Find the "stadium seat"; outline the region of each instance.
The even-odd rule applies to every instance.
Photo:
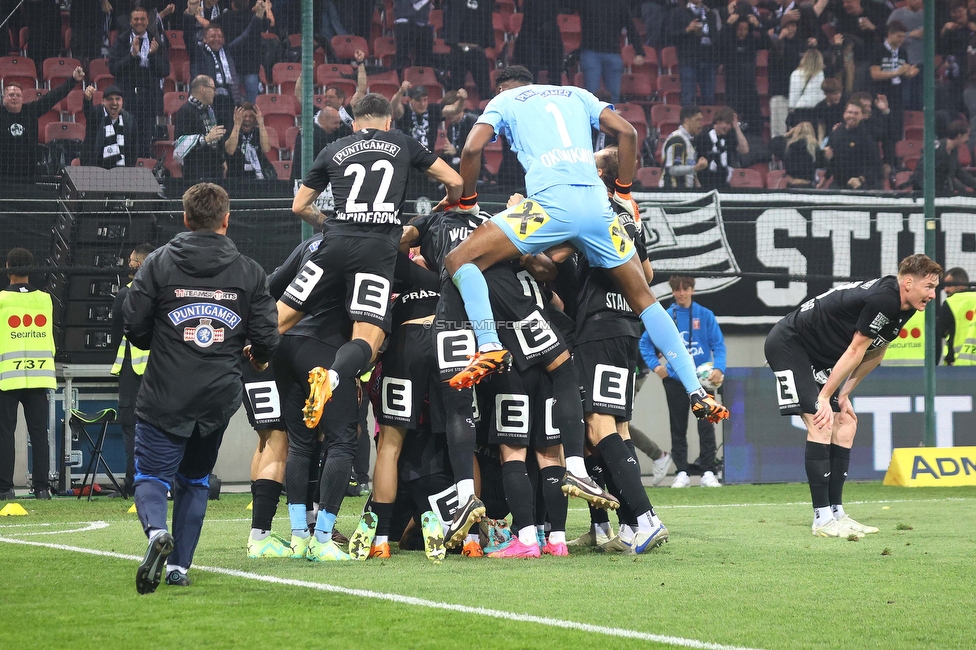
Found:
[[[957,155],[960,165],[967,168],[972,166],[972,153],[966,143],[957,148]]]
[[[435,38],[440,37],[443,29],[443,9],[431,9],[429,13],[428,22],[433,28]]]
[[[659,186],[659,181],[663,170],[658,167],[640,167],[636,172],[635,178],[639,184],[646,188],[655,188]]]
[[[158,161],[153,158],[138,158],[135,164],[136,167],[141,167],[148,168],[151,170],[154,168]]]
[[[163,101],[163,112],[167,119],[167,122],[171,124],[173,115],[179,110],[188,99],[188,94],[185,92],[168,92],[164,94]]]
[[[768,172],[766,179],[766,187],[769,189],[784,189],[787,187],[786,180],[786,174],[784,170],[773,170]]]
[[[659,129],[663,124],[671,124],[680,125],[680,107],[669,104],[658,104],[651,107],[650,115],[651,119],[651,125]]]
[[[286,132],[288,127],[296,125],[300,110],[297,99],[292,95],[262,94],[257,96],[256,103],[262,113],[266,125],[282,133]]]
[[[355,35],[338,35],[331,38],[331,45],[338,58],[345,60],[355,60],[355,52],[361,49],[368,57],[370,53],[369,44],[365,38]]]
[[[678,74],[679,63],[675,46],[668,46],[661,49],[660,64],[661,69],[668,74]]]
[[[343,64],[327,64],[318,65],[315,72],[315,87],[322,89],[329,85],[335,85],[342,89],[346,94],[346,99],[349,100],[356,91],[357,85],[357,81],[352,78],[353,74],[353,70],[351,65]]]
[[[923,141],[905,140],[899,140],[895,146],[895,154],[897,158],[902,160],[903,166],[913,170],[915,166],[911,161],[916,162],[922,156],[923,146]]]
[[[506,39],[508,30],[508,23],[507,16],[501,14],[496,11],[492,13],[492,24],[495,40],[495,48],[500,50]]]
[[[646,103],[652,102],[655,90],[654,81],[651,77],[645,75],[629,73],[625,73],[621,75],[620,92],[622,99],[631,100]]]
[[[895,184],[893,189],[897,189],[903,185],[909,182],[913,174],[913,171],[903,171],[895,173]],[[904,190],[912,190],[912,187],[908,187]]]
[[[765,185],[762,175],[759,171],[749,168],[732,169],[732,176],[729,182],[731,187],[754,188],[763,188]]]
[[[681,96],[681,83],[678,75],[670,74],[665,74],[657,77],[657,96],[667,104],[680,106]]]
[[[173,50],[186,50],[183,34],[182,30],[165,30],[164,34],[168,43],[169,52],[171,55]]]
[[[639,104],[633,103],[623,103],[615,106],[617,112],[636,128],[638,140],[638,150],[640,150],[641,145],[647,136],[648,130],[648,126],[644,109]]]
[[[279,180],[286,181],[291,178],[292,160],[279,160],[271,162],[278,175]]]
[[[756,60],[757,76],[768,76],[765,74],[761,74],[760,71],[768,69],[769,61],[769,51],[765,49],[756,51]]]
[[[396,43],[394,37],[379,37],[373,41],[373,58],[381,65],[387,67],[392,67],[395,59],[396,51]]]
[[[0,58],[0,77],[5,85],[14,82],[20,83],[23,88],[34,88],[38,86],[36,68],[33,60],[20,56],[5,56]]]
[[[486,170],[494,176],[498,173],[503,156],[503,151],[500,137],[493,142],[488,143],[484,149],[484,162]]]
[[[279,148],[282,148],[290,152],[294,152],[297,138],[300,137],[301,131],[301,127],[297,126],[292,126],[287,129],[284,135],[284,140],[279,142]]]
[[[48,88],[54,88],[62,83],[71,77],[75,68],[81,65],[79,60],[71,58],[54,57],[43,60],[43,78]]]
[[[563,43],[564,53],[567,54],[578,49],[581,44],[581,27],[580,16],[573,14],[557,14],[557,23]]]
[[[283,62],[274,64],[272,68],[272,77],[271,82],[276,88],[278,93],[285,94],[294,95],[295,84],[301,76],[302,68],[300,63]]]
[[[54,122],[48,124],[44,127],[42,143],[47,143],[57,140],[66,139],[83,141],[85,136],[85,128],[82,124],[67,122]]]
[[[38,118],[38,130],[39,140],[45,136],[45,130],[47,125],[60,123],[61,118],[60,113],[54,110],[52,110],[45,113]]]
[[[102,74],[98,76],[91,79],[95,87],[101,90],[107,89],[110,85],[115,85],[115,78],[110,74]]]
[[[513,37],[517,37],[521,29],[524,18],[524,13],[513,13],[508,18],[508,22],[509,32]]]
[[[108,64],[108,59],[104,58],[97,58],[89,61],[87,74],[87,78],[91,80],[95,79],[100,75],[111,75],[111,74]]]
[[[431,102],[439,101],[443,94],[443,88],[439,82],[433,68],[418,66],[412,66],[403,69],[403,80],[410,81],[413,86],[422,85],[427,87],[429,98]]]
[[[381,94],[389,100],[392,100],[393,97],[400,88],[400,83],[395,83],[386,79],[378,78],[370,78],[368,84],[369,92]]]
[[[713,124],[715,115],[720,108],[716,106],[700,106],[702,114],[702,122],[703,126],[707,126]]]

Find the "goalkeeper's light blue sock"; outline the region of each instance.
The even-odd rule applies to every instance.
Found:
[[[289,519],[291,524],[292,534],[301,537],[308,537],[308,532],[305,503],[299,504],[288,504]]]
[[[452,280],[459,291],[463,300],[466,313],[473,326],[477,340],[479,351],[483,351],[486,347],[490,349],[500,349],[501,345],[496,332],[487,284],[481,271],[475,264],[468,263],[461,266],[453,276]]]
[[[667,362],[674,371],[688,393],[692,393],[703,389],[697,377],[693,358],[689,353],[673,320],[658,302],[654,302],[639,315],[654,346],[664,354]]]
[[[320,510],[318,514],[314,532],[316,540],[321,543],[325,543],[331,540],[332,532],[337,515]]]

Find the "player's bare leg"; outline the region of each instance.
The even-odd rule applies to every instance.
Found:
[[[499,262],[518,258],[521,253],[498,226],[488,221],[477,229],[445,258],[445,269],[452,278],[462,297],[468,318],[471,322],[477,338],[478,348],[467,366],[449,381],[453,388],[465,388],[473,385],[489,374],[507,369],[511,362],[511,355],[501,345],[497,336],[486,283],[482,271]]]
[[[403,447],[406,431],[404,427],[380,424],[373,481],[372,503],[371,507],[378,517],[376,534],[368,557],[390,558],[390,549],[388,540],[389,528],[398,485],[398,460]]]
[[[634,312],[638,314],[655,347],[662,352],[689,394],[692,411],[698,419],[706,419],[713,423],[729,417],[729,410],[719,403],[702,388],[696,374],[694,361],[688,352],[674,322],[656,299],[648,286],[643,268],[635,254],[630,259],[617,267],[605,269],[620,290]]]
[[[383,329],[370,323],[354,322],[351,340],[338,349],[332,369],[327,369],[320,367],[313,368],[309,373],[310,392],[304,408],[304,419],[307,428],[315,428],[321,418],[323,410],[340,380],[356,379],[365,369],[377,353],[385,338]]]

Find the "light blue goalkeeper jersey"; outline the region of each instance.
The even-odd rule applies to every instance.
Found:
[[[599,101],[593,94],[581,88],[569,86],[529,85],[510,89],[495,96],[487,105],[477,122],[491,125],[495,132],[504,136],[526,171],[526,189],[530,197],[554,185],[603,185],[594,163],[591,129],[599,129],[599,116],[604,109],[613,105]]]

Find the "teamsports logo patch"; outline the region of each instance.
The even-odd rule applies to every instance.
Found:
[[[184,341],[193,343],[202,348],[208,348],[215,342],[222,342],[224,339],[224,328],[216,328],[212,326],[212,320],[204,317],[196,327],[188,327],[184,328]]]
[[[220,290],[202,290],[178,288],[174,290],[175,297],[180,298],[196,298],[211,299],[219,301],[224,300],[236,300],[238,297],[237,293],[231,292],[227,292]]]
[[[222,306],[209,303],[194,303],[180,307],[168,313],[168,316],[174,326],[178,326],[186,321],[197,318],[216,320],[224,324],[233,329],[239,324],[242,319],[237,313],[230,309]]]

